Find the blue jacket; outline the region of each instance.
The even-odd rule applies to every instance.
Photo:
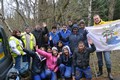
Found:
[[[53,45],[53,46],[57,46],[58,40],[59,42],[59,37],[57,31],[55,34],[51,32],[49,34],[49,38],[51,36],[52,37]],[[50,45],[50,40],[48,40],[48,44]]]
[[[60,39],[63,43],[64,45],[68,45],[69,43],[69,37],[71,33],[70,29],[69,31],[68,29],[65,33],[63,30],[61,30],[58,35],[59,35]]]
[[[79,28],[75,25],[76,26],[73,26],[71,35],[69,37],[69,46],[72,52],[74,51],[74,49],[78,47],[78,43],[81,41],[83,41],[83,38],[81,34],[79,34],[79,29],[77,33],[78,34],[74,34],[73,31],[73,29],[76,28],[78,29]]]

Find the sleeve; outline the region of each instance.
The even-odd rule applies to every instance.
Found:
[[[10,40],[12,41],[9,41],[9,44],[11,48],[12,52],[16,53],[17,55],[21,55],[20,51],[17,49],[17,46],[14,40]]]
[[[38,49],[35,51],[39,53],[38,54],[47,58],[48,58],[52,55],[51,54],[39,49]]]
[[[34,51],[26,50],[28,49],[24,49],[22,50],[28,54],[26,55],[32,56],[30,57],[34,57],[36,55]]]
[[[91,53],[95,51],[96,49],[95,45],[93,44],[92,43],[90,48],[88,48],[89,53],[90,52]]]
[[[75,72],[76,62],[76,55],[75,51],[74,51],[72,59],[72,67],[73,71],[72,69],[72,75],[75,76]]]
[[[42,31],[43,35],[48,34],[49,31],[48,31],[47,27],[44,27]]]

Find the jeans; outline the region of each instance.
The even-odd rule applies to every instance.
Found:
[[[70,78],[72,73],[72,67],[68,66],[63,65],[65,64],[60,64],[59,68],[61,75],[62,78]]]
[[[19,72],[21,68],[20,65],[21,67],[21,62],[22,56],[18,56],[14,58],[15,60],[15,67]]]
[[[105,61],[106,66],[107,68],[111,68],[111,64],[110,51],[105,51],[103,52],[96,52],[98,60],[98,67],[102,67],[103,65],[103,60],[102,53],[103,53]]]
[[[82,69],[78,67],[76,67],[75,72],[75,80],[80,80],[81,79],[83,74],[84,74],[86,79],[90,79],[91,80],[92,78],[92,73],[90,68],[89,65],[86,69]]]
[[[47,77],[45,71],[42,71],[41,73],[33,76],[33,80],[41,80],[46,78]]]

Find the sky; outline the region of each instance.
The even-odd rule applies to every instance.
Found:
[[[16,6],[16,4],[14,0],[3,0],[4,2],[4,11],[5,17],[9,15],[14,13],[14,10]],[[31,0],[34,2],[36,0]],[[56,3],[58,0],[55,0]],[[1,5],[0,3],[0,7],[1,9]],[[48,1],[50,0],[46,0]],[[22,1],[24,0],[21,0]],[[19,1],[19,0],[18,0],[18,1]]]

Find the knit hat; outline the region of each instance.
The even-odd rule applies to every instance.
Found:
[[[58,51],[57,47],[52,47],[52,50],[54,50]]]

